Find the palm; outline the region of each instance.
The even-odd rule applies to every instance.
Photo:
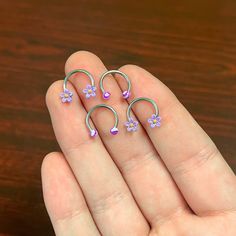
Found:
[[[214,216],[200,217],[193,215],[180,216],[179,219],[173,219],[164,223],[163,225],[154,227],[151,231],[150,236],[173,236],[197,236],[201,235],[206,236],[204,235],[211,236],[222,236],[224,235],[231,236],[235,235],[236,231],[234,226],[236,218],[236,214],[232,212],[226,212],[223,214],[215,214]]]
[[[151,98],[158,102],[163,127],[151,130],[146,124],[147,114],[151,113],[151,107],[145,104],[137,104],[134,108],[134,114],[142,125],[136,133],[132,134],[126,132],[120,127],[120,134],[111,138],[107,133],[113,122],[109,111],[96,112],[92,118],[94,123],[99,132],[99,137],[93,140],[89,139],[84,122],[86,111],[96,104],[104,102],[99,93],[97,99],[89,100],[84,99],[81,89],[87,79],[81,79],[82,75],[71,80],[70,88],[74,93],[73,102],[67,106],[61,103],[58,97],[62,87],[62,81],[58,81],[51,86],[47,94],[47,105],[49,109],[55,133],[63,153],[52,153],[45,158],[42,168],[43,187],[45,202],[56,233],[58,235],[159,235],[177,236],[222,235],[236,235],[236,230],[234,226],[236,222],[236,186],[235,175],[228,166],[211,140],[197,124],[166,86],[143,69],[135,66],[126,66],[120,69],[129,76],[133,85],[132,92],[133,98],[143,96]],[[80,52],[71,56],[66,64],[66,72],[79,68],[85,69],[91,72],[97,80],[106,69],[100,60],[95,56],[86,52]],[[108,104],[112,105],[118,113],[121,123],[125,122],[125,112],[128,104],[120,99],[121,92],[120,87],[126,86],[118,79],[119,86],[115,80],[111,79],[105,86],[112,92],[112,96]]]

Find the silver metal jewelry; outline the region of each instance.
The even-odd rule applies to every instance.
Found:
[[[130,97],[131,83],[127,75],[124,73],[118,70],[110,70],[102,74],[101,78],[100,79],[100,83],[99,81],[100,88],[103,94],[103,98],[108,100],[111,95],[111,93],[105,90],[103,85],[103,81],[106,76],[110,74],[118,74],[122,76],[127,82],[128,83],[128,87],[127,90],[125,90],[122,94],[122,95],[124,99],[128,99]]]
[[[73,74],[78,73],[83,73],[88,76],[89,79],[91,83],[90,85],[89,83],[83,91],[83,93],[85,93],[86,98],[94,97],[96,96],[96,92],[95,82],[93,76],[87,71],[83,69],[76,69],[68,73],[64,79],[63,86],[63,92],[60,94],[61,100],[64,103],[70,103],[72,100],[73,92],[68,89],[67,88],[67,83],[69,79]]]
[[[155,112],[156,113],[152,114],[151,118],[148,119],[148,123],[150,123],[150,127],[152,128],[156,127],[160,127],[161,125],[161,118],[159,115],[159,110],[157,105],[155,101],[149,98],[142,97],[134,99],[130,104],[129,104],[126,115],[127,117],[127,121],[125,124],[127,131],[132,132],[137,131],[138,127],[138,121],[134,120],[130,115],[132,106],[137,102],[142,101],[146,101],[152,104],[154,108]]]
[[[110,106],[104,104],[100,104],[98,105],[97,105],[90,109],[88,113],[87,112],[86,121],[86,125],[90,132],[90,136],[93,137],[97,136],[98,135],[98,131],[94,128],[92,128],[89,122],[90,117],[92,112],[98,108],[106,108],[112,111],[114,115],[115,119],[115,123],[113,128],[110,129],[110,133],[113,135],[116,135],[118,132],[118,125],[119,121],[117,112]]]

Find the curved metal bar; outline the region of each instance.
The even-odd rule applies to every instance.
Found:
[[[109,106],[105,104],[99,104],[90,109],[86,116],[86,125],[90,132],[90,135],[93,137],[97,135],[97,133],[96,129],[93,129],[90,124],[89,121],[91,115],[93,111],[97,109],[98,108],[106,108],[112,111],[115,117],[115,122],[114,126],[110,131],[110,133],[114,135],[118,133],[118,126],[119,120],[117,112],[110,106]]]
[[[105,90],[103,85],[103,81],[106,76],[110,74],[118,74],[122,76],[127,82],[128,86],[127,90],[122,93],[124,99],[125,97],[125,99],[129,98],[130,94],[131,87],[131,83],[127,75],[124,73],[118,70],[109,70],[102,74],[101,79],[100,77],[99,85],[101,90],[103,94],[103,98],[106,99],[108,99],[110,97],[110,93],[106,91]]]
[[[140,101],[146,101],[150,103],[154,106],[155,111],[155,115],[158,116],[159,114],[159,110],[157,105],[155,101],[149,98],[141,97],[139,98],[137,98],[133,100],[132,101],[129,105],[126,113],[128,121],[131,117],[130,116],[132,106],[137,102]]]
[[[91,82],[91,85],[94,86],[95,84],[95,82],[93,76],[87,71],[83,69],[76,69],[68,73],[64,79],[63,86],[64,91],[67,90],[67,83],[69,79],[73,74],[78,73],[85,73],[83,74],[87,75]]]

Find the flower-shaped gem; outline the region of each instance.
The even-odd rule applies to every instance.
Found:
[[[149,124],[150,122],[150,127],[152,128],[156,127],[160,127],[161,125],[161,117],[157,115],[153,114],[151,117],[151,118],[148,119]]]
[[[132,130],[132,132],[137,131],[138,127],[138,121],[136,121],[131,118],[129,118],[129,119],[125,124],[126,128],[127,126],[127,131],[131,132]]]
[[[86,98],[95,97],[96,95],[95,90],[96,92],[96,87],[91,85],[87,85],[86,89],[82,90],[84,91],[82,92],[86,94]]]
[[[64,92],[61,93],[60,96],[62,102],[65,103],[69,103],[73,100],[72,99],[73,94],[70,90],[66,89],[65,88]]]

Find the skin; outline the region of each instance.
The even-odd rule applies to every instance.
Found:
[[[140,67],[133,65],[125,65],[119,69],[128,75],[132,84],[132,95],[128,102],[121,98],[122,91],[126,89],[126,83],[118,75],[117,80],[106,78],[104,85],[112,94],[109,101],[105,102],[98,88],[96,98],[86,99],[82,91],[88,83],[88,78],[82,74],[78,74],[71,78],[68,87],[73,93],[73,101],[69,104],[62,104],[59,98],[62,87],[63,81],[57,81],[51,85],[47,92],[46,99],[56,137],[63,153],[54,152],[47,155],[42,163],[42,179],[45,204],[57,236],[76,235],[97,236],[95,235],[123,236],[127,235],[142,236],[146,235],[155,236],[197,236],[201,235],[214,236],[236,236],[236,177],[212,141],[173,94],[162,82]],[[94,77],[97,86],[101,75],[106,69],[101,60],[91,52],[80,51],[70,56],[65,65],[65,72],[80,68],[90,71]],[[126,110],[129,102],[135,97],[148,97],[156,101],[159,107],[162,120],[162,127],[151,129],[147,121],[153,112],[153,108],[149,103],[141,102],[134,105],[132,117],[140,122],[138,132],[132,133],[126,132],[124,125],[126,118]],[[111,136],[109,130],[114,125],[114,119],[111,112],[106,109],[100,109],[92,114],[92,122],[100,134],[95,139],[91,139],[84,122],[87,110],[99,103],[106,103],[112,106],[118,112],[120,121],[118,135]]]

